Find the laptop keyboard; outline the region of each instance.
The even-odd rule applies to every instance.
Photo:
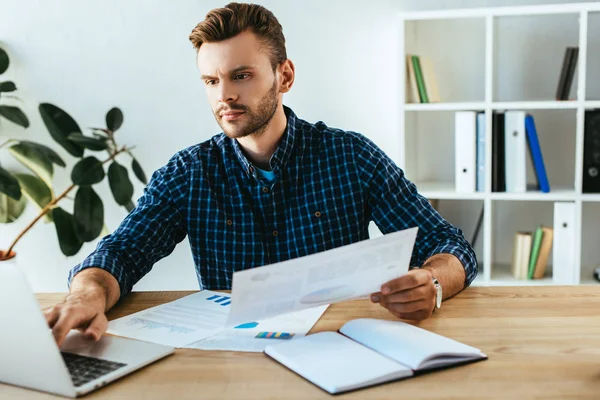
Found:
[[[126,364],[70,353],[65,352],[61,352],[70,374],[74,385],[77,387],[87,383],[95,379],[118,369],[126,365]]]

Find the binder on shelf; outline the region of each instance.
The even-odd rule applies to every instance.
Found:
[[[474,111],[459,111],[455,113],[455,192],[475,192],[476,178],[476,117],[477,113]]]
[[[575,253],[574,247],[575,243],[575,202],[554,202],[554,233],[553,256],[553,283],[562,285],[567,284],[576,284],[576,274],[574,261]]]
[[[477,167],[476,172],[476,190],[479,192],[485,192],[485,142],[485,113],[481,112],[477,112],[476,123],[476,132],[477,137],[476,148],[476,163]]]
[[[584,127],[583,169],[582,180],[582,193],[600,193],[600,109],[585,110]]]
[[[504,112],[495,112],[492,116],[492,192],[506,192],[505,175],[505,145],[504,122]]]
[[[528,146],[534,167],[539,188],[542,192],[546,193],[550,192],[550,188],[543,159],[536,128],[534,120],[532,116],[528,114],[525,118],[525,124]]]
[[[526,192],[526,149],[525,126],[525,111],[505,111],[505,169],[506,191],[519,193]]]

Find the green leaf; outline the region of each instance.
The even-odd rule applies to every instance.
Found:
[[[142,183],[147,184],[147,179],[145,174],[141,166],[138,161],[134,158],[132,160],[132,169],[135,175]]]
[[[44,181],[48,187],[52,187],[53,167],[52,162],[45,151],[34,145],[31,145],[31,142],[21,142],[15,145],[14,145],[9,148],[10,153],[20,162],[28,168]]]
[[[52,138],[64,148],[72,155],[76,157],[82,157],[84,152],[84,148],[68,139],[68,135],[74,132],[81,133],[81,130],[73,118],[63,110],[49,103],[42,103],[39,107],[39,111],[44,122]]]
[[[99,139],[86,136],[80,133],[71,133],[68,137],[68,139],[87,149],[95,151],[107,150],[108,146],[106,140]]]
[[[100,234],[103,228],[104,222],[104,207],[101,199],[91,187],[87,186],[83,186],[78,189],[75,199],[74,210],[74,217],[76,222],[77,232],[79,239],[85,242],[90,242],[97,238]]]
[[[23,193],[27,198],[38,206],[40,210],[46,206],[53,198],[52,190],[37,176],[26,174],[15,174],[16,177],[21,187]],[[52,218],[51,213],[47,213],[44,217],[46,222],[52,222]]]
[[[95,156],[89,156],[79,161],[73,168],[71,176],[73,183],[80,186],[92,185],[100,182],[105,178],[105,173],[101,162]]]
[[[124,206],[128,212],[130,212],[135,208],[135,204],[131,200],[126,204]]]
[[[29,121],[25,114],[17,107],[12,106],[0,105],[0,115],[4,117],[14,123],[25,128],[29,128]]]
[[[10,197],[15,200],[21,200],[21,191],[19,183],[16,178],[12,175],[6,170],[0,167],[0,193],[6,194]]]
[[[26,200],[23,196],[18,201],[0,192],[0,223],[11,223],[17,220],[22,214],[25,209],[27,204]]]
[[[8,55],[4,50],[0,48],[0,74],[2,74],[8,69],[9,63],[9,59]]]
[[[106,115],[106,124],[108,129],[113,132],[117,131],[121,126],[123,122],[123,115],[120,109],[115,107],[114,106]]]
[[[42,153],[53,163],[62,167],[66,166],[65,162],[62,159],[54,150],[44,145],[29,141],[20,141],[20,143],[32,148],[33,148]]]
[[[73,256],[81,249],[83,242],[77,237],[76,224],[75,218],[71,214],[59,207],[52,209],[52,215],[58,238],[59,243],[62,253],[66,256]]]
[[[125,205],[129,203],[133,195],[134,188],[129,178],[127,169],[119,164],[115,161],[109,166],[108,173],[109,185],[110,187],[116,202],[120,205]]]
[[[16,86],[14,82],[10,81],[6,81],[4,82],[0,82],[0,92],[11,92],[16,91]]]

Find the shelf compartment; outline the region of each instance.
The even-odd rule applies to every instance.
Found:
[[[556,100],[556,93],[566,48],[570,46],[579,46],[579,14],[566,14],[511,16],[495,17],[494,22],[494,52],[493,101],[500,101],[543,101]],[[578,83],[578,68],[576,68],[570,89],[570,99],[576,99]]]

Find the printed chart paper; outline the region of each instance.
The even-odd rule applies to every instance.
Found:
[[[286,340],[292,340],[306,335],[327,309],[328,305],[323,305],[259,321],[252,321],[244,323],[232,328],[228,328],[214,335],[185,346],[183,347],[205,350],[222,350],[252,352],[262,352],[268,345]]]
[[[233,281],[230,313],[226,325],[231,328],[248,321],[261,320],[287,313],[326,304],[361,298],[379,290],[382,284],[407,273],[418,228],[414,227],[330,250],[278,263],[233,273]]]
[[[168,303],[135,313],[109,322],[107,333],[140,340],[177,347],[181,347],[185,345],[213,335],[224,329],[224,325],[230,308],[230,294],[204,290],[199,292]]]

